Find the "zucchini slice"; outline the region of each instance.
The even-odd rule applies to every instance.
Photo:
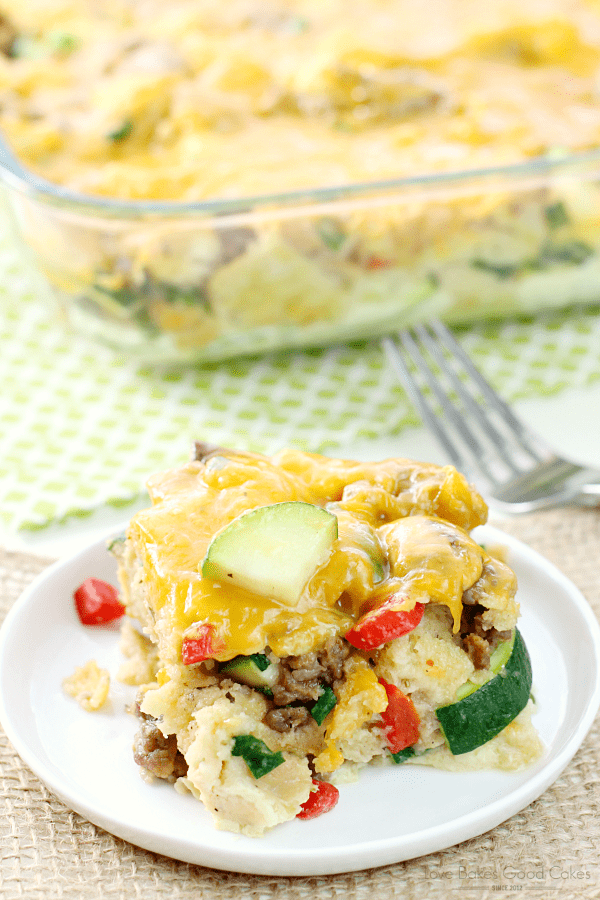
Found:
[[[413,746],[409,746],[395,753],[390,754],[392,759],[396,764],[400,764],[405,762],[417,755],[417,754]]]
[[[252,509],[238,516],[212,539],[201,565],[202,576],[215,581],[236,586],[262,596],[274,598],[290,606],[296,606],[305,586],[317,569],[325,562],[338,535],[338,523],[335,516],[321,507],[302,501],[287,501]]]
[[[493,652],[490,659],[490,673],[487,679],[488,681],[492,679],[494,675],[499,673],[506,664],[513,650],[515,637],[514,629],[511,638],[500,643]],[[480,688],[485,682],[478,683],[468,680],[457,689],[455,697],[455,702],[457,702]]]
[[[530,696],[532,681],[532,673],[530,657],[520,632],[515,628],[514,646],[506,664],[497,675],[476,690],[454,703],[438,708],[436,715],[449,748],[454,756],[469,752],[486,743],[502,731],[526,706]]]
[[[228,675],[232,678],[236,679],[249,686],[260,689],[271,688],[278,678],[278,667],[270,663],[266,655],[259,653],[248,656],[240,655],[220,665],[219,671]]]

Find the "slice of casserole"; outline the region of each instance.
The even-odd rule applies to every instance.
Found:
[[[196,444],[195,458],[185,466],[153,477],[148,485],[152,506],[133,517],[124,540],[115,543],[123,603],[144,634],[127,626],[124,637],[130,679],[141,684],[136,709],[141,721],[133,752],[145,776],[165,778],[198,797],[211,812],[217,827],[254,836],[297,815],[307,818],[331,807],[338,792],[327,783],[340,780],[375,758],[453,768],[519,768],[539,756],[541,744],[530,722],[531,669],[526,648],[516,626],[519,613],[514,572],[470,537],[470,530],[486,521],[487,509],[481,497],[455,469],[396,459],[373,463],[350,462],[287,449],[271,457]]]

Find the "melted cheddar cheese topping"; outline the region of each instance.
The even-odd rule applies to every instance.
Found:
[[[152,628],[159,642],[160,657],[165,664],[178,661],[185,632],[203,622],[213,625],[224,650],[216,655],[222,660],[270,649],[278,656],[299,655],[320,647],[330,638],[344,634],[360,616],[391,594],[401,592],[404,608],[411,609],[417,602],[445,604],[451,611],[456,632],[460,622],[463,592],[477,583],[490,557],[467,533],[486,520],[487,509],[483,500],[452,466],[440,467],[399,459],[373,463],[359,463],[288,450],[269,458],[256,454],[219,451],[179,468],[153,477],[148,486],[153,506],[137,514],[130,523],[128,537],[141,567]],[[294,609],[281,601],[202,577],[200,566],[213,536],[242,512],[291,499],[326,507],[338,519],[338,534],[329,555],[308,582]]]
[[[597,146],[600,136],[597,73],[600,62],[600,9],[597,0],[427,0],[260,0],[173,0],[117,0],[95,4],[85,0],[0,0],[0,124],[20,159],[47,178],[84,192],[116,197],[188,200],[255,195],[505,164],[557,149],[579,150]]]

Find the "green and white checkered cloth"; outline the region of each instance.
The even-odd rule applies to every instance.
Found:
[[[101,505],[124,505],[143,493],[145,480],[150,473],[177,465],[187,459],[192,440],[199,439],[270,453],[286,445],[326,453],[370,439],[393,437],[419,421],[376,341],[303,352],[291,352],[184,369],[153,370],[120,358],[113,351],[66,333],[36,293],[35,282],[7,231],[0,228],[0,520],[8,530],[35,529],[76,516],[85,516]],[[460,337],[467,351],[507,399],[536,396],[600,380],[600,304],[581,310],[548,314],[533,320],[474,326]]]

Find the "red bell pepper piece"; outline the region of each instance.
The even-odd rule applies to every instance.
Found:
[[[424,613],[424,604],[416,603],[413,609],[409,611],[397,608],[405,599],[398,595],[393,595],[384,601],[379,607],[366,613],[359,620],[345,635],[346,640],[358,649],[371,650],[381,646],[387,642],[410,632],[420,623]]]
[[[337,804],[339,797],[339,791],[334,785],[328,782],[313,779],[312,781],[314,788],[311,792],[306,802],[302,805],[301,810],[296,817],[303,820],[315,818],[329,811]]]
[[[125,612],[125,606],[120,602],[117,589],[110,584],[94,577],[89,577],[74,591],[74,599],[77,612],[83,625],[96,625],[108,623],[122,616]]]
[[[215,632],[215,625],[208,623],[198,625],[193,628],[193,632],[183,639],[182,648],[182,662],[186,665],[192,665],[214,657],[220,652],[226,649],[224,643],[218,638]]]
[[[396,753],[416,743],[419,737],[420,720],[413,703],[398,687],[379,678],[379,682],[385,689],[388,699],[388,707],[380,714],[383,725],[383,729],[390,751]]]
[[[390,267],[392,265],[392,261],[388,259],[375,255],[371,255],[366,262],[366,268],[371,271]]]

